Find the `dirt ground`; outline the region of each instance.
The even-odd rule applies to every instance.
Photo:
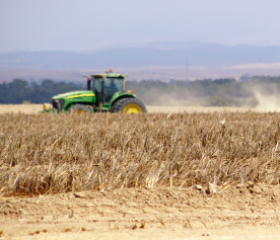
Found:
[[[222,112],[226,110],[226,111],[235,112],[245,112],[250,111],[264,112],[268,111],[264,108],[258,109],[259,108],[253,109],[242,107],[195,107],[173,106],[147,106],[147,109],[148,113],[163,113],[196,112]],[[10,112],[16,113],[23,112],[21,113],[31,114],[38,113],[43,110],[43,104],[0,104],[0,114],[3,113],[12,113]],[[275,109],[275,111],[279,111],[279,109]]]
[[[253,109],[242,107],[206,107],[194,106],[190,107],[178,106],[147,106],[147,109],[148,113],[181,113],[188,112],[186,113],[197,112],[202,112],[206,113],[211,112],[221,112],[225,111],[234,112],[239,112],[256,111],[260,111],[257,109]]]
[[[76,193],[72,192],[54,195],[0,198],[0,226],[2,233],[2,239],[121,239],[125,240],[132,239],[232,239],[280,239],[280,206],[279,201],[280,187],[265,186],[249,182],[242,185],[217,187],[217,193],[207,194],[203,187],[199,186],[188,188],[160,187],[152,189],[143,188],[120,189],[102,192],[90,191]]]
[[[20,112],[28,114],[33,114],[38,113],[43,110],[43,104],[0,104],[0,114],[7,113],[20,113]]]

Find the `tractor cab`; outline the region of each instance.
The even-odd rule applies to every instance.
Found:
[[[88,90],[90,90],[94,91],[97,97],[97,101],[99,105],[110,104],[110,102],[113,96],[117,93],[124,93],[125,91],[125,77],[128,75],[120,74],[114,74],[111,68],[109,71],[104,74],[93,74],[89,80],[88,78]],[[92,86],[91,88],[91,83],[93,83]]]

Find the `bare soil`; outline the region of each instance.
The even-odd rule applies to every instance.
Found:
[[[147,109],[148,113],[184,113],[184,112],[189,113],[200,112],[198,113],[204,112],[202,113],[217,112],[239,112],[258,111],[259,113],[259,109],[253,109],[246,107],[210,107],[192,106],[147,106]],[[264,111],[266,110],[264,109],[263,109]]]
[[[34,114],[38,113],[43,110],[43,104],[0,104],[0,114],[7,113],[21,113],[30,114]]]
[[[3,239],[130,239],[262,239],[280,239],[280,207],[279,202],[280,190],[279,186],[267,186],[249,183],[217,188],[217,194],[207,194],[204,189],[196,186],[188,188],[177,188],[173,187],[116,189],[102,192],[96,191],[72,192],[53,195],[45,195],[29,197],[13,197],[0,199],[0,223]]]

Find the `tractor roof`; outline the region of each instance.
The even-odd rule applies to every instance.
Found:
[[[128,75],[122,74],[118,74],[110,72],[106,73],[104,73],[94,74],[90,75],[93,77],[101,77],[106,76],[108,78],[124,78]]]

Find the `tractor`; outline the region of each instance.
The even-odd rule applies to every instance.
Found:
[[[117,112],[130,114],[137,113],[146,113],[147,111],[145,105],[138,99],[136,97],[134,90],[125,91],[125,78],[128,76],[124,74],[120,74],[114,73],[111,68],[108,72],[104,73],[96,74],[92,74],[91,77],[87,76],[83,74],[83,76],[87,78],[87,91],[78,91],[65,93],[57,95],[52,97],[52,104],[44,104],[44,112],[54,112],[58,113],[65,112],[70,112],[79,114],[83,113],[100,112],[108,112],[115,113]]]

